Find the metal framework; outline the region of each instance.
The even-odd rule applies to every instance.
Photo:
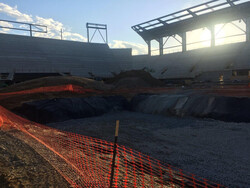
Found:
[[[163,56],[163,51],[165,43],[163,42],[163,38],[178,35],[181,37],[182,41],[178,41],[182,44],[182,51],[185,52],[187,48],[187,37],[186,32],[202,28],[208,28],[211,33],[211,47],[215,46],[215,25],[217,24],[228,23],[237,20],[243,20],[246,24],[246,35],[247,41],[250,41],[250,2],[242,2],[242,0],[213,0],[205,3],[201,4],[167,15],[133,26],[132,25],[132,29],[138,33],[145,41],[148,45],[148,54],[151,55],[151,41],[154,40],[158,41],[159,45],[159,54]]]
[[[104,42],[104,43],[108,43],[108,39],[107,26],[106,24],[89,23],[88,23],[86,24],[87,32],[88,43],[92,43],[91,42],[97,31],[98,31]],[[90,35],[90,31],[88,30],[93,29],[95,30],[91,38],[90,39],[89,33]],[[107,39],[105,39],[100,30],[105,30],[106,38]]]
[[[2,20],[1,18],[0,22],[4,22],[18,24],[20,25],[20,27],[12,27],[0,26],[0,28],[10,29],[24,31],[28,31],[30,32],[30,36],[32,37],[32,33],[35,32],[43,33],[47,33],[47,26],[43,25],[29,23],[21,22],[6,20]],[[24,25],[28,26],[28,28],[22,28],[21,26]]]

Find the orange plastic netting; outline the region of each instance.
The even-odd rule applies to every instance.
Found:
[[[73,133],[63,131],[55,129],[39,124],[33,122],[16,115],[0,106],[0,128],[3,130],[16,130],[28,136],[20,138],[25,141],[47,160],[73,187],[109,187],[111,175],[112,159],[114,151],[114,144],[103,140]],[[117,144],[116,151],[117,155],[115,161],[114,172],[113,187],[205,187],[209,188],[216,187],[224,187],[217,184],[178,169],[168,164],[164,164],[159,161],[132,149]],[[28,90],[9,93],[1,93],[0,96],[4,98],[13,95],[20,95],[32,93],[69,91],[78,93],[97,92],[96,90],[86,89],[79,86],[68,85],[58,86],[45,87]]]
[[[31,138],[38,143],[56,156],[57,160],[53,161],[51,156],[45,154],[44,156],[64,177],[73,187],[109,187],[111,172],[113,149],[114,144],[103,140],[77,134],[58,130],[29,121],[16,115],[2,107],[0,107],[0,124],[2,128],[5,127],[18,130],[24,133]],[[198,187],[224,187],[218,184],[212,183],[206,180],[185,172],[170,165],[161,163],[160,161],[152,158],[139,152],[121,145],[117,145],[116,153],[117,151],[114,173],[114,182],[113,187]],[[37,148],[40,145],[35,144]]]

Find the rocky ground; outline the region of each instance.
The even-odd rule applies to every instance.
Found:
[[[167,117],[156,115],[152,115],[133,112],[122,112],[120,113],[111,113],[96,117],[73,120],[53,124],[49,124],[49,126],[68,131],[112,141],[114,137],[115,120],[120,119],[120,124],[119,143],[126,146],[140,151],[153,157],[201,177],[206,178],[214,182],[222,184],[231,187],[250,187],[250,123],[232,123],[206,119],[204,120],[200,119],[188,118]]]
[[[32,148],[28,145],[12,135],[13,134],[19,134],[18,131],[13,130],[8,132],[0,130],[0,188],[19,188],[26,187],[24,188],[42,187],[46,187],[50,188],[55,187],[59,188],[70,187],[70,186],[66,180],[39,154]]]
[[[119,143],[126,146],[140,151],[164,162],[215,182],[231,187],[250,187],[250,123],[234,123],[205,119],[170,117],[123,111],[124,112],[109,113],[101,116],[89,118],[71,120],[59,123],[55,123],[49,124],[49,126],[68,131],[99,138],[110,141],[113,141],[115,122],[118,118],[121,122]],[[69,187],[69,185],[65,180],[51,165],[46,158],[48,158],[50,152],[30,140],[26,135],[13,132],[4,132],[0,130],[0,187]],[[71,77],[44,78],[29,81],[11,86],[0,90],[0,93],[19,91],[41,87],[59,85],[72,84],[86,88],[102,91],[102,95],[122,95],[129,99],[139,93],[180,93],[189,89],[185,87],[181,87],[165,88],[164,84],[144,73],[132,72],[117,74],[114,79],[106,80],[106,83],[83,78]],[[0,105],[10,110],[20,107],[23,103],[47,99],[81,97],[86,97],[99,95],[96,93],[89,93],[85,95],[67,92],[44,92],[24,95],[15,95],[0,99]],[[215,95],[244,97],[250,97],[250,91],[249,86],[229,86],[188,88],[194,91]],[[54,158],[56,162],[61,164],[60,160]],[[161,87],[163,88],[154,88],[154,86]]]

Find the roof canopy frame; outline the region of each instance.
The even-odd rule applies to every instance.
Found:
[[[215,42],[215,33],[214,29],[215,25],[220,24],[224,24],[229,23],[236,20],[244,20],[250,17],[250,1],[244,2],[241,0],[212,0],[207,2],[164,16],[133,26],[132,25],[132,29],[138,33],[149,46],[151,40],[157,40],[160,44],[162,49],[163,47],[161,43],[162,39],[160,38],[176,35],[182,36],[183,51],[186,51],[186,32],[202,28],[209,28],[213,36],[211,40],[213,45]],[[164,55],[161,52],[160,55]],[[150,46],[148,49],[151,50]]]

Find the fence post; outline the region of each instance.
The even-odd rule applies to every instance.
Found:
[[[113,155],[112,165],[111,169],[112,167],[111,172],[110,187],[111,188],[112,188],[113,182],[114,171],[115,163],[116,154],[117,142],[118,138],[119,124],[119,120],[117,120],[116,123],[115,136],[114,145],[113,152],[114,150]]]
[[[32,38],[32,24],[29,24],[30,28],[30,35]]]

